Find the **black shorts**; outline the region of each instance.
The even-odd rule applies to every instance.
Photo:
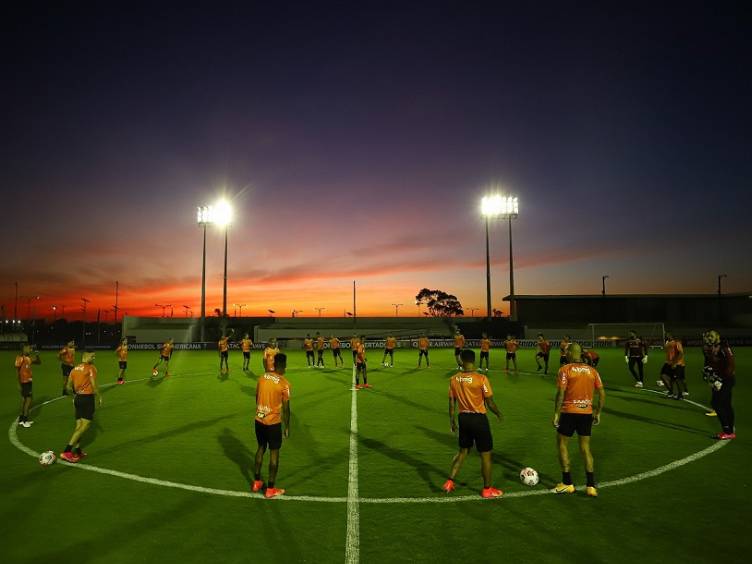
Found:
[[[512,352],[507,352],[506,354],[506,358],[507,360],[512,359],[516,359],[516,353]]]
[[[428,350],[419,349],[419,356],[424,355],[427,357],[428,357]]]
[[[322,357],[324,353],[324,349],[320,349],[318,350],[317,351],[317,355],[318,357]]]
[[[592,414],[560,413],[559,425],[557,430],[559,434],[569,437],[572,437],[575,431],[580,436],[591,436],[593,420]]]
[[[33,382],[29,381],[28,382],[24,382],[20,384],[21,390],[20,388],[21,396],[25,398],[33,396],[32,395],[32,383]]]
[[[255,419],[255,431],[257,442],[260,447],[267,448],[267,447],[271,450],[280,450],[282,443],[282,427],[281,423],[266,425]]]
[[[250,359],[250,351],[243,351],[243,358],[246,359]]]
[[[228,359],[229,351],[220,351],[220,355],[221,359]]]
[[[123,370],[127,369],[127,361],[119,361],[119,369]]]
[[[334,357],[338,357],[341,358],[341,349],[339,348],[333,348],[332,351]]]
[[[62,375],[67,378],[72,370],[74,366],[63,364],[61,364]]]
[[[454,352],[455,350],[455,356],[459,356],[461,352],[462,348],[458,347],[455,347]]]
[[[366,363],[364,362],[362,363],[356,362],[356,369],[357,371],[361,371],[366,370]]]
[[[492,450],[493,446],[493,442],[488,419],[485,414],[477,413],[460,413],[458,417],[459,429],[459,447],[463,449],[470,449],[474,444],[479,452],[487,452]]]
[[[168,362],[170,360],[170,356],[160,355],[160,360]]]
[[[565,355],[561,355],[559,361],[562,366],[567,364],[568,362],[567,358]]]
[[[670,378],[676,377],[674,371],[670,365],[669,363],[664,363],[659,374],[667,376]]]
[[[600,358],[595,358],[597,359],[592,359],[588,362],[586,363],[593,367],[597,367],[599,362]]]
[[[82,395],[77,394],[74,399],[75,415],[77,419],[85,419],[90,421],[93,420],[95,409],[95,395],[92,394]]]
[[[679,380],[684,380],[685,378],[685,366],[683,365],[678,365],[673,368],[673,377]]]
[[[536,358],[542,358],[547,362],[549,358],[549,353],[538,352],[536,355]]]
[[[314,358],[314,352],[311,350],[306,350],[306,357]]]
[[[385,355],[388,355],[393,356],[394,352],[394,349],[385,349],[384,352]]]
[[[487,361],[489,358],[489,351],[481,351],[480,354],[480,359],[484,359],[484,357]]]

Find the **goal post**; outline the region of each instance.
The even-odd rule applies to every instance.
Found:
[[[633,331],[640,337],[650,346],[657,346],[662,347],[665,341],[665,327],[663,322],[644,322],[642,323],[594,323],[588,324],[589,332],[592,340],[593,346],[615,346],[629,338],[630,331]]]

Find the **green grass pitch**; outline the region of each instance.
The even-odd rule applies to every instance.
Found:
[[[600,489],[600,497],[518,494],[549,489],[560,477],[551,422],[555,377],[536,374],[532,350],[519,351],[520,375],[503,372],[503,351],[492,350],[490,378],[504,421],[491,420],[494,442],[494,481],[509,497],[487,501],[475,499],[481,487],[478,455],[468,457],[453,497],[474,496],[456,503],[372,503],[367,500],[391,498],[444,498],[440,490],[457,444],[449,429],[447,411],[448,377],[454,373],[452,350],[431,350],[432,368],[415,370],[416,352],[399,349],[393,368],[380,367],[381,350],[368,351],[372,389],[357,392],[359,519],[359,555],[361,562],[733,562],[745,560],[752,543],[746,529],[752,500],[749,468],[752,463],[750,412],[752,353],[738,348],[735,398],[739,439],[695,461],[653,477]],[[57,464],[45,468],[6,438],[2,439],[0,560],[7,563],[88,562],[343,562],[345,558],[350,430],[352,391],[349,351],[346,369],[334,369],[327,350],[326,369],[306,369],[303,352],[288,350],[292,416],[291,435],[282,448],[278,484],[291,496],[338,498],[334,501],[267,500],[177,489]],[[84,442],[89,457],[84,464],[154,479],[233,492],[248,492],[256,444],[252,426],[255,386],[260,370],[260,353],[253,352],[251,374],[242,373],[240,352],[231,353],[229,379],[219,380],[216,352],[175,352],[171,379],[147,381],[156,353],[130,352],[127,386],[106,386],[103,403]],[[699,407],[634,388],[620,350],[603,351],[600,369],[608,394],[603,418],[592,439],[597,481],[603,484],[656,469],[709,447],[720,425]],[[53,401],[32,412],[33,428],[14,430],[19,401],[12,352],[2,352],[1,422],[31,451],[61,450],[73,429],[71,399]],[[34,368],[35,405],[58,397],[62,384],[55,353],[42,353],[43,365]],[[688,349],[689,399],[707,405],[711,392],[700,380],[701,352]],[[114,352],[98,352],[99,384],[114,383],[118,368]],[[526,465],[538,469],[542,483],[532,490],[519,483],[518,471]],[[646,368],[648,387],[653,388],[663,358],[654,352]],[[575,484],[584,485],[584,473],[575,441],[571,447]]]

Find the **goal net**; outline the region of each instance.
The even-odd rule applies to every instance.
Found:
[[[593,346],[618,346],[629,338],[630,331],[633,331],[651,347],[662,347],[665,340],[665,330],[664,323],[660,322],[646,322],[642,323],[598,323],[588,324],[588,328],[593,342]]]

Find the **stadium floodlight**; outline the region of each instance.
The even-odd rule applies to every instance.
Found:
[[[721,297],[722,291],[722,280],[723,278],[727,278],[729,276],[726,274],[719,274],[717,277],[717,295]]]
[[[202,271],[201,294],[200,332],[200,341],[205,342],[205,321],[206,313],[205,309],[206,281],[206,227],[213,222],[213,207],[204,205],[197,207],[197,223],[203,230]]]
[[[605,284],[606,279],[610,278],[610,276],[608,275],[603,275],[602,278],[602,296],[605,296],[606,294],[606,282]]]
[[[489,219],[498,218],[508,220],[509,242],[510,304],[510,316],[512,320],[516,320],[516,305],[514,289],[514,278],[512,232],[512,219],[517,218],[519,213],[519,202],[518,197],[510,195],[503,195],[499,193],[494,193],[482,198],[481,203],[481,215],[485,218],[486,236],[486,264],[487,286],[487,316],[490,318],[492,314],[491,302],[490,277],[490,260],[488,227]]]
[[[212,217],[214,223],[219,226],[224,228],[224,265],[223,288],[223,299],[222,316],[227,318],[227,271],[228,249],[228,229],[233,217],[233,210],[228,200],[222,199],[214,205]]]
[[[391,305],[395,307],[395,317],[398,317],[399,313],[399,307],[403,305],[405,305],[401,303],[392,303]]]

